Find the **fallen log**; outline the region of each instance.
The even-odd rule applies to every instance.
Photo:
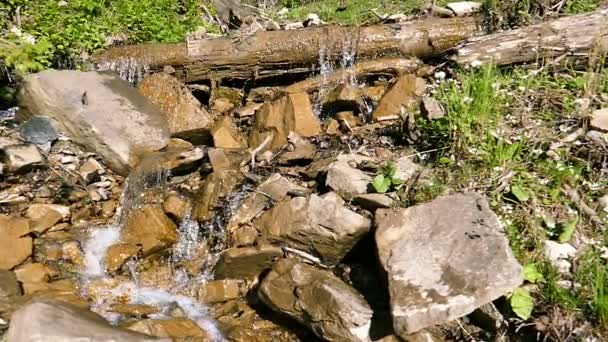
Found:
[[[603,8],[590,13],[566,17],[549,21],[523,28],[472,38],[462,47],[457,50],[457,54],[451,58],[459,64],[465,66],[480,62],[484,64],[505,65],[537,62],[552,63],[563,65],[579,65],[588,63],[590,59],[605,59],[608,52],[608,9]]]
[[[396,24],[359,27],[324,26],[292,31],[259,31],[252,35],[242,38],[231,38],[227,37],[199,39],[180,44],[158,44],[138,45],[112,48],[94,57],[93,61],[98,69],[113,69],[137,66],[146,70],[160,69],[165,66],[172,66],[176,71],[176,76],[186,82],[190,82],[208,79],[212,80],[231,79],[251,80],[293,74],[308,73],[319,70],[319,59],[337,62],[345,53],[354,54],[358,60],[372,59],[384,56],[428,58],[442,54],[455,47],[466,39],[482,32],[478,17],[441,19],[432,18]]]

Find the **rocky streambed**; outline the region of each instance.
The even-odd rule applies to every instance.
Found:
[[[399,194],[416,182],[426,182],[426,170],[417,162],[428,152],[411,150],[399,144],[407,132],[407,122],[418,108],[431,120],[443,115],[441,106],[430,96],[427,84],[435,79],[428,71],[417,73],[419,61],[411,60],[394,72],[361,79],[356,73],[327,70],[319,77],[288,85],[242,89],[221,86],[209,94],[209,87],[183,84],[173,76],[171,68],[148,76],[135,87],[115,75],[103,72],[47,71],[27,76],[21,86],[19,111],[2,116],[0,147],[2,158],[0,206],[0,331],[9,342],[52,341],[439,341],[462,338],[472,331],[485,331],[486,336],[499,336],[505,321],[493,304],[522,284],[522,268],[514,258],[498,217],[490,209],[487,198],[475,193],[452,193],[406,208]],[[379,191],[375,180],[383,165],[390,191]]]

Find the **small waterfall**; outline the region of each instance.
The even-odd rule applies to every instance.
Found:
[[[325,47],[321,47],[319,51],[319,57],[318,61],[321,80],[321,85],[318,92],[315,95],[313,99],[313,111],[317,117],[321,117],[322,113],[322,100],[328,90],[328,75],[334,72],[335,68],[331,54],[329,50]]]
[[[135,58],[129,57],[131,58],[123,58],[111,61],[98,64],[93,67],[94,70],[99,71],[111,71],[115,72],[124,80],[134,85],[141,81],[149,70],[148,66],[140,63],[135,59]]]

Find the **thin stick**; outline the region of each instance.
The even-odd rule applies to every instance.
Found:
[[[581,198],[577,191],[565,183],[562,188],[571,201],[578,207],[580,211],[586,214],[594,225],[597,228],[603,231],[605,227],[603,222],[597,214],[595,210],[588,206]]]
[[[320,259],[310,254],[300,250],[293,248],[285,246],[281,248],[286,252],[289,252],[297,255],[305,259],[310,261],[319,266],[323,268],[329,268],[329,266],[323,264]]]
[[[263,149],[264,149],[266,145],[270,142],[271,138],[271,135],[268,135],[263,142],[251,152],[251,165],[252,169],[255,168],[255,158],[257,154],[258,153]]]

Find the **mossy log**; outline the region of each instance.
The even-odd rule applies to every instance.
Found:
[[[93,61],[98,67],[139,65],[149,70],[159,69],[165,66],[172,66],[176,71],[176,76],[186,82],[193,82],[208,79],[214,80],[229,79],[252,80],[294,74],[307,73],[318,70],[320,57],[335,62],[340,60],[344,53],[354,54],[358,61],[373,59],[380,57],[416,57],[424,59],[442,54],[475,35],[483,33],[478,17],[441,19],[431,18],[395,24],[366,26],[362,27],[349,26],[345,27],[339,26],[312,27],[293,31],[259,31],[247,37],[235,38],[225,37],[190,40],[186,43],[178,44],[152,44],[118,47],[110,49],[94,57]]]

